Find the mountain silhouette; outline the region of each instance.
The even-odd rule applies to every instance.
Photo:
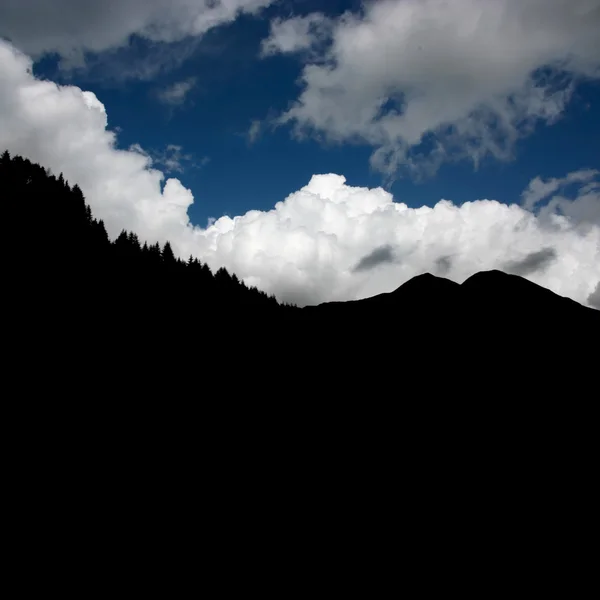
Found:
[[[528,520],[521,529],[531,532],[531,514],[537,514],[541,532],[560,510],[579,516],[583,501],[591,504],[596,435],[597,341],[600,337],[600,314],[517,276],[493,271],[478,273],[461,284],[426,273],[413,278],[389,293],[351,302],[335,302],[301,308],[282,304],[221,268],[214,272],[196,258],[177,259],[169,243],[142,243],[134,232],[123,231],[111,241],[102,221],[94,217],[80,189],[25,159],[4,153],[0,160],[0,193],[3,203],[3,284],[2,357],[8,471],[20,473],[12,499],[33,516],[34,539],[54,540],[46,522],[58,523],[60,537],[77,544],[83,531],[106,557],[122,540],[137,539],[152,553],[156,550],[155,515],[165,515],[168,530],[194,528],[200,507],[225,541],[246,538],[252,549],[270,517],[278,534],[300,515],[299,528],[340,516],[336,529],[352,537],[355,513],[364,511],[368,528],[384,531],[400,507],[414,522],[422,539],[422,524],[432,521],[431,530],[446,535],[438,522],[458,522],[463,536],[463,516],[470,516],[479,535],[500,518],[498,529],[515,520],[506,505]],[[548,515],[540,512],[558,488],[574,499],[568,512],[562,500]],[[548,485],[523,509],[523,501],[544,475]],[[64,524],[71,521],[77,534],[66,538]],[[257,522],[262,530],[247,536],[248,524]],[[490,509],[489,498],[499,498],[499,509]],[[350,513],[347,498],[358,500]]]
[[[357,319],[381,321],[400,316],[410,315],[412,320],[425,319],[428,326],[445,324],[449,328],[471,327],[476,328],[484,322],[489,327],[499,328],[507,325],[514,327],[527,323],[535,326],[544,324],[546,319],[550,320],[547,325],[576,327],[585,325],[596,326],[600,324],[600,312],[557,294],[522,277],[497,270],[477,272],[461,284],[427,273],[412,278],[392,292],[350,302],[332,302],[302,309],[312,317],[332,319],[352,317]]]
[[[12,322],[20,326],[6,331],[20,350],[47,348],[50,357],[57,339],[76,362],[102,352],[109,343],[112,357],[127,360],[134,348],[154,348],[164,363],[179,356],[164,348],[187,348],[192,340],[197,340],[202,363],[225,369],[225,365],[255,365],[256,370],[279,363],[287,373],[296,359],[302,363],[343,365],[360,357],[364,361],[376,357],[412,347],[448,357],[456,356],[458,347],[468,343],[473,347],[499,348],[503,344],[531,347],[543,338],[570,348],[600,331],[600,312],[558,295],[519,276],[496,271],[479,272],[460,284],[426,273],[414,277],[391,292],[355,301],[326,303],[302,308],[278,302],[274,297],[247,285],[222,267],[215,272],[195,258],[176,259],[170,244],[142,243],[134,232],[123,231],[111,242],[102,221],[95,218],[80,189],[31,161],[5,152],[0,159],[0,192],[4,201],[5,241],[3,259],[6,295]],[[28,224],[27,244],[18,238],[20,222]],[[147,349],[139,355],[151,359]]]
[[[138,487],[140,472],[149,483],[135,509],[160,490],[176,499],[175,515],[186,497],[195,506],[205,502],[206,488],[221,489],[221,479],[234,482],[215,507],[232,507],[256,487],[271,485],[280,493],[282,475],[294,480],[284,492],[295,496],[299,475],[315,498],[343,476],[349,484],[344,495],[390,487],[375,496],[396,504],[395,487],[403,495],[426,480],[436,484],[427,495],[430,505],[454,494],[453,487],[470,485],[481,494],[482,474],[488,474],[496,486],[499,464],[509,480],[519,473],[518,496],[540,467],[538,448],[545,452],[551,481],[559,468],[585,482],[590,470],[584,460],[593,454],[597,376],[597,341],[600,337],[600,314],[517,276],[495,271],[478,273],[460,284],[426,273],[410,279],[391,292],[352,302],[334,302],[302,308],[282,304],[221,268],[215,272],[197,259],[177,260],[169,243],[141,243],[134,232],[123,231],[111,241],[101,220],[95,219],[80,189],[27,160],[3,154],[0,160],[0,192],[3,202],[3,373],[6,399],[4,417],[14,439],[8,447],[25,465],[18,470],[37,484],[32,498],[37,506],[41,485],[34,473],[45,472],[51,496],[60,468],[64,473],[61,486],[73,486],[75,498],[97,495],[97,473],[103,473],[112,498],[123,498],[123,489]],[[216,484],[206,485],[205,470],[214,471]],[[95,481],[82,493],[82,478],[87,474]],[[200,495],[189,494],[188,486],[199,487]],[[414,483],[407,482],[406,473],[414,473]]]

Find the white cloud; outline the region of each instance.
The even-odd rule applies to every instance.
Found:
[[[330,28],[331,42],[316,60],[309,60],[303,70],[301,81],[303,88],[296,102],[279,120],[294,124],[296,135],[323,134],[331,141],[360,141],[374,146],[373,166],[391,175],[399,169],[434,171],[445,160],[455,160],[467,157],[477,163],[487,154],[503,160],[511,157],[515,141],[540,121],[551,123],[561,115],[581,77],[600,78],[600,0],[382,0],[365,4],[361,14],[344,13]],[[269,53],[290,51],[311,46],[310,18],[295,19],[275,22],[271,38],[264,43]]]
[[[444,199],[434,207],[413,209],[396,202],[387,191],[349,186],[343,176],[333,174],[315,175],[304,188],[288,196],[268,212],[250,211],[238,217],[222,217],[203,229],[191,225],[186,211],[195,199],[177,178],[165,179],[161,172],[152,168],[152,160],[142,148],[116,150],[116,135],[107,129],[107,114],[100,100],[92,93],[33,78],[30,59],[0,41],[0,147],[25,156],[80,185],[96,216],[105,220],[110,235],[116,236],[123,227],[137,232],[141,239],[153,242],[170,240],[179,256],[195,255],[214,268],[225,266],[247,281],[283,299],[305,303],[363,297],[392,289],[418,273],[430,270],[460,282],[477,270],[510,267],[520,269],[530,279],[583,303],[592,297],[600,276],[600,228],[596,222],[549,214],[537,215],[516,204],[508,206],[489,199],[457,205]],[[581,190],[571,202],[573,212],[593,201],[600,205],[600,193],[590,186],[590,178],[580,178]]]
[[[39,57],[48,52],[56,52],[70,61],[81,62],[84,52],[102,52],[124,46],[133,34],[155,41],[173,42],[181,40],[188,36],[199,36],[212,28],[232,21],[241,13],[254,13],[272,3],[273,0],[106,0],[101,1],[63,0],[3,0],[0,4],[0,36],[6,37],[16,46],[33,57]]]
[[[197,80],[194,76],[189,78],[175,83],[157,92],[157,96],[160,102],[172,106],[178,106],[183,104],[186,98],[196,85]]]
[[[321,13],[314,13],[304,16],[298,16],[287,19],[276,18],[271,22],[270,33],[269,37],[261,43],[261,56],[268,56],[280,53],[292,53],[316,48],[319,44],[325,42],[329,36],[332,24],[332,20]]]

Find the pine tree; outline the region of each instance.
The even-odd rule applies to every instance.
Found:
[[[170,266],[174,266],[176,263],[176,259],[170,243],[167,241],[164,246],[162,252],[162,258],[165,265]]]
[[[128,233],[124,228],[116,239],[114,243],[117,248],[127,248],[129,244],[128,235]]]
[[[130,232],[127,237],[128,237],[128,241],[130,249],[133,252],[139,252],[141,249],[139,239],[136,233]]]

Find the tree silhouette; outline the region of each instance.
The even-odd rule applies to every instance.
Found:
[[[176,259],[170,243],[167,241],[164,246],[162,252],[162,258],[165,265],[170,268],[174,266],[176,262]]]

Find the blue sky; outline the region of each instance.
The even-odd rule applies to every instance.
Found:
[[[600,8],[598,0],[523,0],[500,0],[493,5],[485,0],[454,0],[446,10],[437,0],[381,0],[372,4],[351,0],[230,0],[231,11],[207,26],[205,16],[212,14],[201,0],[179,0],[165,13],[135,0],[120,3],[123,13],[98,24],[98,16],[75,8],[70,15],[77,28],[44,18],[47,41],[38,33],[43,11],[41,0],[26,0],[0,10],[0,36],[31,60],[36,81],[54,81],[63,90],[72,86],[95,95],[106,115],[105,131],[117,134],[112,148],[127,151],[134,146],[154,159],[153,167],[180,181],[195,197],[186,210],[192,225],[206,228],[208,219],[268,210],[302,188],[318,173],[344,175],[347,188],[384,188],[409,208],[434,207],[443,198],[459,208],[464,202],[488,199],[506,203],[522,203],[522,194],[533,181],[562,181],[536,203],[535,218],[540,219],[539,207],[549,205],[588,215],[595,205],[581,185],[593,186],[600,163],[600,60],[593,34]],[[367,293],[350,277],[334,294],[321,291],[324,265],[304,273],[294,257],[280,266],[284,284],[265,280],[264,267],[256,271],[231,256],[208,256],[205,249],[197,251],[213,266],[222,263],[259,285],[275,291],[301,285],[288,280],[293,266],[303,285],[320,289],[310,298],[323,299],[352,297]],[[563,271],[527,274],[582,301],[593,290],[593,282],[580,282],[574,292],[555,282]],[[384,290],[390,273],[371,273],[367,292]],[[164,231],[138,216],[122,223],[155,233],[160,238]],[[372,158],[379,147],[394,154],[395,164],[374,165]],[[28,124],[8,139],[17,150],[25,145]],[[581,278],[595,275],[596,254],[583,261]],[[554,192],[576,201],[584,193],[585,211],[552,196]],[[58,15],[76,5],[70,0],[50,0]],[[385,243],[372,238],[356,252],[366,254]],[[171,168],[159,158],[167,153],[180,159],[178,168]],[[516,263],[507,256],[491,258],[484,265]],[[177,6],[199,18],[177,20]],[[402,278],[424,269],[420,265],[397,273]],[[380,117],[374,117],[373,108],[385,95]],[[415,115],[414,124],[388,107]],[[467,275],[472,263],[456,271],[457,280]],[[438,162],[431,150],[438,142],[443,149]],[[537,251],[529,239],[520,254]],[[289,109],[293,114],[287,123],[276,123]],[[539,74],[546,71],[555,77],[549,84]],[[32,157],[45,155],[39,146],[29,152]],[[476,153],[482,157],[477,167],[470,158]],[[260,53],[270,39],[271,54]],[[464,132],[452,138],[446,128]],[[64,170],[77,172],[65,159]],[[254,126],[260,131],[254,140],[250,134]],[[176,86],[187,92],[175,98]],[[98,187],[89,183],[91,199]],[[115,33],[116,18],[124,31]],[[572,172],[586,175],[565,180]],[[365,53],[354,50],[360,40]],[[498,152],[489,151],[498,139]],[[436,120],[450,106],[446,117]]]
[[[204,226],[208,217],[241,214],[250,209],[266,210],[308,182],[314,173],[344,173],[350,185],[372,187],[386,184],[384,177],[369,167],[370,146],[363,144],[342,144],[322,143],[313,139],[299,141],[292,138],[289,125],[267,130],[253,143],[249,143],[247,134],[252,122],[285,110],[297,97],[302,63],[296,56],[259,57],[261,41],[268,37],[270,20],[277,16],[304,15],[317,10],[336,16],[361,5],[354,0],[297,0],[277,4],[258,16],[243,16],[233,23],[213,30],[199,43],[194,53],[179,66],[148,81],[122,80],[106,73],[118,71],[121,63],[131,65],[143,59],[150,44],[138,39],[134,47],[122,53],[107,66],[88,72],[62,73],[56,68],[58,58],[40,61],[36,66],[36,73],[59,82],[71,83],[95,92],[107,109],[110,127],[120,127],[119,144],[125,148],[136,143],[149,151],[161,152],[169,144],[181,146],[183,153],[192,155],[194,159],[181,163],[185,170],[177,175],[182,182],[193,190],[197,201],[189,212],[192,222]],[[458,202],[491,197],[508,203],[518,201],[522,191],[535,176],[559,177],[583,167],[597,167],[600,163],[600,85],[593,81],[581,85],[559,121],[551,126],[538,126],[534,134],[518,141],[514,159],[507,161],[488,159],[477,169],[467,161],[444,166],[433,176],[422,178],[401,177],[389,187],[394,196],[411,206],[433,205],[443,197]],[[197,82],[181,105],[173,106],[160,102],[156,96],[157,90],[196,77]],[[201,165],[203,157],[208,157],[208,164]]]

